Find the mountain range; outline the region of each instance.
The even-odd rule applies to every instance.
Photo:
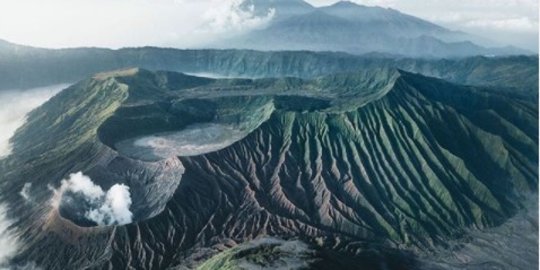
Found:
[[[538,68],[538,56],[516,56],[494,57],[477,56],[464,58],[444,59],[428,59],[405,57],[397,57],[381,54],[354,55],[342,53],[295,51],[264,52],[249,50],[186,50],[167,48],[146,47],[140,48],[127,48],[116,50],[95,48],[47,49],[23,46],[0,40],[0,90],[19,89],[79,81],[98,72],[135,67],[156,71],[165,70],[195,74],[205,76],[255,78],[272,77],[291,77],[310,78],[337,73],[381,67],[396,68],[458,83],[480,86],[493,86],[513,93],[537,96]]]
[[[329,6],[320,7],[316,8],[301,0],[281,0],[265,1],[250,0],[243,2],[242,7],[247,11],[261,17],[273,15],[273,19],[261,29],[256,29],[241,35],[211,43],[206,47],[252,49],[261,50],[300,50],[323,51],[339,51],[357,54],[362,54],[375,52],[406,56],[438,58],[445,57],[460,57],[476,55],[497,55],[530,54],[531,52],[510,46],[502,47],[487,39],[457,31],[453,31],[416,17],[405,14],[393,9],[360,5],[352,2],[341,1]]]

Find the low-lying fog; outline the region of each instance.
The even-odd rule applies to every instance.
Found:
[[[222,79],[239,78],[237,77],[222,75],[217,73],[205,72],[192,72],[194,73],[188,72],[183,73],[190,76],[202,77],[207,78],[218,79]]]
[[[11,153],[11,148],[9,140],[15,133],[18,128],[23,125],[26,120],[26,114],[41,105],[63,89],[67,88],[68,84],[61,84],[25,90],[16,90],[0,91],[0,159],[5,157]],[[14,231],[10,228],[12,221],[7,218],[5,205],[0,204],[0,269],[10,269],[4,268],[7,260],[12,256],[16,254],[18,246],[17,237]]]
[[[11,150],[9,140],[14,134],[19,127],[23,125],[26,119],[26,114],[41,105],[63,89],[67,88],[69,84],[60,84],[51,86],[22,90],[0,90],[0,159],[10,154]]]

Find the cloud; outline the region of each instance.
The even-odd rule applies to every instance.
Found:
[[[97,185],[87,176],[80,172],[78,172],[70,175],[68,179],[62,180],[59,190],[55,190],[57,201],[56,199],[57,206],[62,207],[62,204],[74,204],[68,206],[76,208],[82,212],[83,216],[77,218],[83,218],[94,222],[98,225],[121,225],[131,223],[133,215],[130,209],[132,202],[129,187],[123,184],[114,184],[108,191],[104,191],[101,187]]]
[[[493,12],[489,13],[481,12],[482,11],[476,12],[471,11],[467,13],[459,12],[449,12],[443,15],[434,15],[427,18],[428,19],[443,24],[460,26],[464,28],[488,29],[497,30],[517,32],[529,32],[534,33],[538,31],[538,21],[530,17],[526,16],[517,17],[510,14]]]
[[[117,0],[113,1],[107,0],[80,1],[64,0],[51,0],[47,1],[37,0],[3,0],[0,12],[0,39],[5,39],[13,42],[35,46],[56,48],[67,47],[93,46],[114,48],[138,46],[171,46],[181,48],[193,47],[206,44],[216,38],[215,34],[229,33],[240,30],[242,31],[262,25],[269,17],[257,17],[248,9],[239,8],[239,0]]]
[[[25,123],[27,113],[39,106],[45,102],[61,90],[68,86],[64,84],[25,90],[20,90],[0,91],[0,158],[8,156],[11,152],[11,147],[9,140],[15,133],[17,129]]]
[[[209,30],[212,32],[224,33],[225,32],[239,32],[253,29],[261,27],[267,24],[275,16],[275,9],[270,9],[265,16],[258,16],[255,11],[255,7],[252,5],[247,6],[243,5],[244,0],[232,0],[222,1],[212,0],[214,8],[209,9],[203,16],[206,21],[207,27],[202,31]]]
[[[168,46],[180,48],[195,47],[211,43],[223,35],[236,33],[265,25],[274,15],[256,16],[252,8],[239,5],[241,0],[103,0],[84,1],[62,0],[3,0],[0,12],[0,38],[19,43],[47,47],[62,47],[95,46],[116,48],[130,46]],[[534,22],[538,23],[538,0],[432,0],[428,1],[414,0],[353,0],[358,3],[371,6],[375,5],[394,8],[409,14],[427,19],[433,18],[435,23],[441,23],[437,19],[451,13],[457,13],[470,19],[466,21],[485,19],[487,15],[492,19],[501,14],[505,15],[504,19],[512,19],[525,17]],[[468,30],[473,34],[482,34],[485,27],[471,27],[461,22],[446,26],[456,30]],[[307,0],[315,6],[332,4],[338,0]],[[530,32],[515,39],[521,40],[534,38],[539,31]],[[515,28],[504,27],[494,34],[494,38],[498,37],[497,33]]]
[[[514,31],[533,32],[538,30],[538,21],[534,21],[527,17],[523,17],[519,18],[515,18],[495,19],[487,19],[473,20],[469,21],[464,24],[465,26],[470,27],[488,28],[504,30],[509,31]]]

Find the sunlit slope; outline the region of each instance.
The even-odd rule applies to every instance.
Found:
[[[253,223],[270,230],[302,231],[302,226],[313,226],[323,230],[335,231],[360,238],[380,238],[413,245],[428,245],[458,232],[465,226],[484,227],[499,224],[520,205],[516,199],[520,191],[535,190],[537,171],[536,109],[523,102],[507,102],[502,98],[405,73],[398,79],[393,89],[384,97],[356,110],[343,113],[303,113],[278,111],[265,123],[248,137],[225,150],[198,157],[180,158],[186,167],[185,181],[191,178],[236,187],[242,196],[220,196],[219,206],[233,204],[238,197],[249,199],[253,213],[246,215]],[[272,220],[267,214],[296,223],[275,228],[267,223]],[[242,219],[231,219],[231,226],[246,233]]]

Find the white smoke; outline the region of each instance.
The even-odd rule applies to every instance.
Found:
[[[26,120],[27,113],[39,106],[45,102],[61,90],[67,87],[66,83],[61,85],[56,85],[25,90],[18,90],[0,91],[0,158],[3,158],[11,153],[11,147],[9,140],[18,128],[23,125]]]
[[[132,203],[129,187],[123,184],[115,184],[106,192],[99,186],[94,183],[90,178],[81,172],[73,173],[67,180],[62,180],[60,189],[56,191],[59,199],[67,193],[73,193],[79,195],[83,195],[84,199],[91,207],[90,209],[85,209],[84,216],[87,219],[95,222],[99,225],[119,225],[131,223],[133,214],[129,209]]]
[[[126,185],[115,185],[105,194],[105,201],[99,209],[94,209],[88,212],[87,218],[96,222],[101,225],[124,224],[131,223],[132,219],[132,214],[129,209],[132,202],[131,199],[129,189]]]
[[[32,183],[25,183],[22,189],[19,194],[27,201],[31,201],[30,193],[32,185]]]

